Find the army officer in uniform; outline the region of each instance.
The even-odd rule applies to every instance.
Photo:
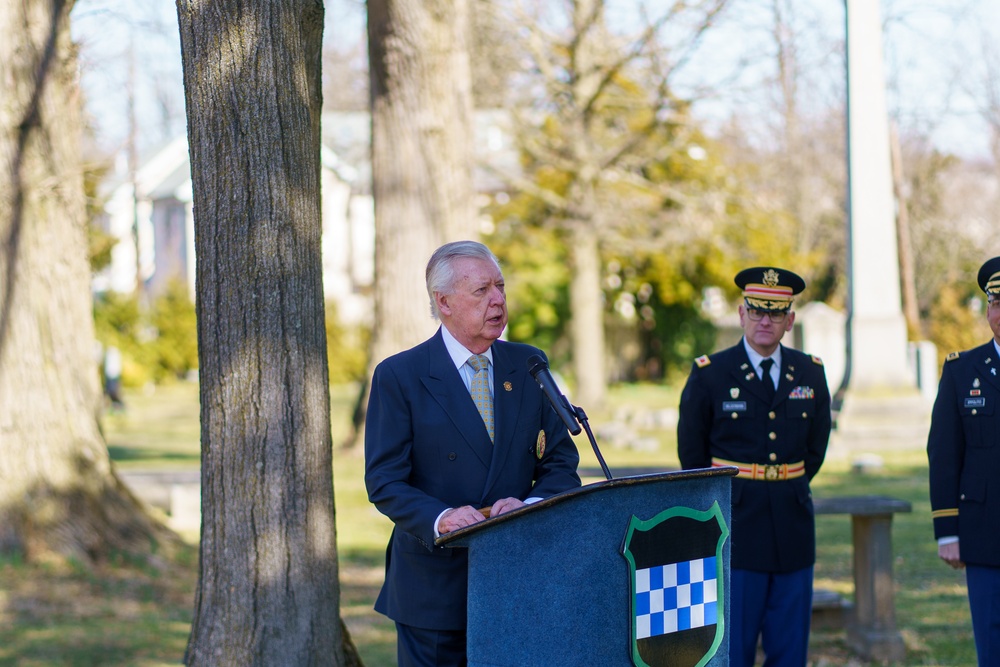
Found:
[[[762,641],[766,667],[805,667],[811,614],[815,537],[814,513],[809,483],[823,464],[831,428],[830,396],[821,360],[780,344],[794,323],[793,298],[806,287],[802,277],[777,267],[755,267],[739,272],[734,281],[744,292],[738,315],[744,335],[736,346],[696,359],[681,397],[678,430],[678,455],[684,469],[731,465],[740,468],[732,488],[732,526],[730,664],[736,667],[752,667],[759,637]]]
[[[987,296],[987,319],[994,338],[982,346],[961,353],[952,352],[945,361],[933,412],[927,447],[929,462],[930,492],[934,532],[940,557],[954,568],[966,567],[967,587],[979,666],[1000,665],[1000,533],[997,529],[997,517],[1000,512],[1000,353],[1000,256],[984,263],[978,274],[978,284]]]

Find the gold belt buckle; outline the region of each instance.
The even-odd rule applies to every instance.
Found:
[[[765,474],[764,479],[767,481],[775,481],[779,479],[779,473],[780,465],[774,464],[765,464]]]

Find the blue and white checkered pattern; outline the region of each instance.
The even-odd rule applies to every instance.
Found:
[[[718,597],[717,562],[715,556],[690,561],[653,567],[636,571],[635,594],[636,640],[716,624],[718,620]]]

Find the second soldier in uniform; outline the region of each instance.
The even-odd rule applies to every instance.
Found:
[[[735,346],[696,360],[681,397],[678,430],[678,455],[684,469],[731,465],[740,468],[732,488],[732,568],[730,620],[730,664],[736,667],[752,667],[760,637],[767,667],[805,667],[811,616],[813,569],[816,554],[814,512],[809,481],[817,474],[825,457],[831,426],[830,396],[821,360],[780,344],[781,338],[794,326],[793,298],[806,287],[800,276],[777,267],[756,267],[739,272],[734,281],[744,292],[738,315],[744,335]]]
[[[1000,501],[1000,409],[996,406],[1000,398],[1000,257],[994,257],[983,264],[978,274],[978,283],[988,300],[986,317],[994,338],[982,346],[960,353],[951,353],[945,361],[933,410],[927,448],[929,459],[930,495],[934,530],[940,557],[954,568],[966,567],[967,589],[979,666],[1000,665],[1000,531],[996,530]]]

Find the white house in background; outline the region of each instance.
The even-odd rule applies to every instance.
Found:
[[[186,137],[179,137],[154,152],[140,163],[136,178],[137,197],[129,180],[120,176],[111,186],[105,209],[105,231],[118,239],[109,267],[94,278],[94,291],[132,292],[139,278],[150,294],[160,293],[171,280],[183,279],[194,296],[195,273],[191,175]],[[339,320],[345,323],[367,323],[372,315],[371,293],[374,280],[374,224],[369,143],[370,121],[367,112],[340,112],[324,114],[322,121],[321,173],[323,281],[326,298],[337,302]],[[517,153],[512,142],[508,115],[502,111],[477,111],[475,122],[475,145],[478,159],[502,169],[517,168]],[[486,170],[477,169],[475,179],[478,192],[498,192],[504,185]]]

